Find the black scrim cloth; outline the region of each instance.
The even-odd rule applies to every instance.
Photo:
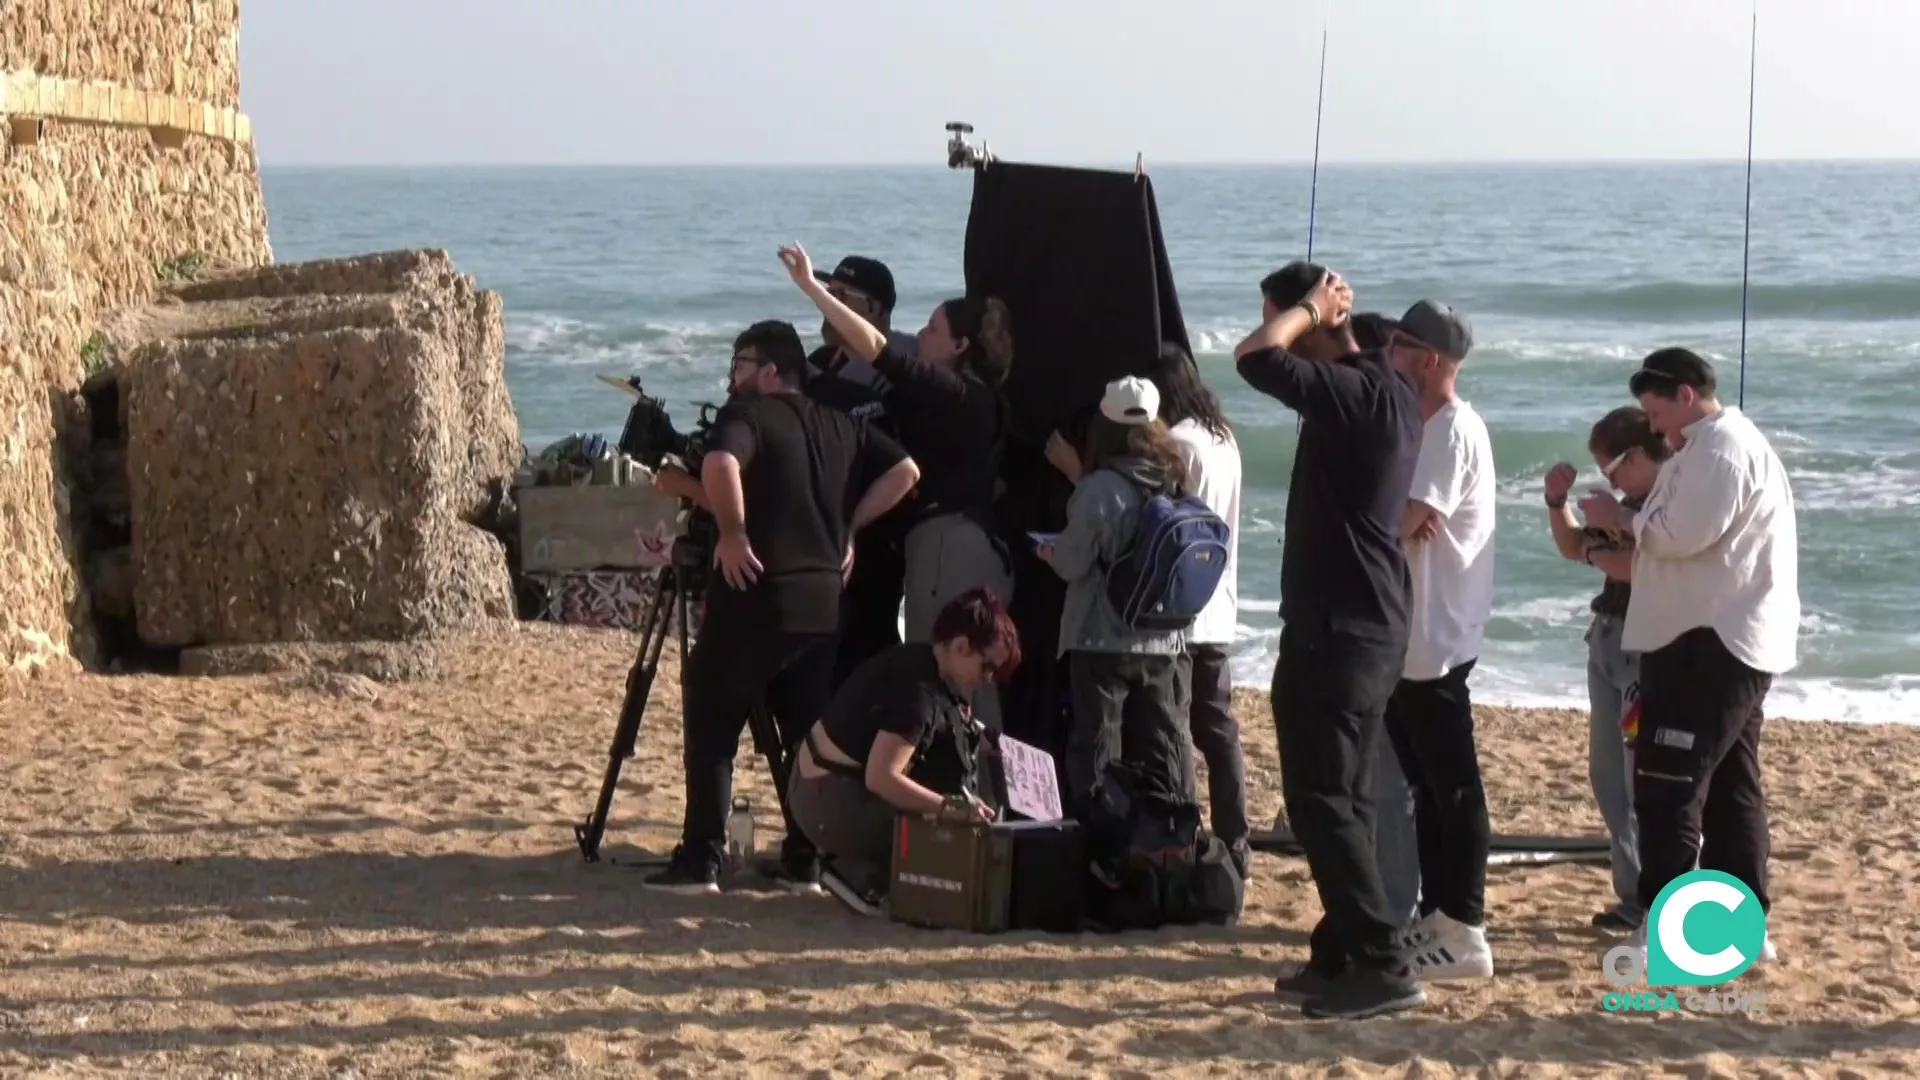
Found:
[[[1166,341],[1191,349],[1165,249],[1151,179],[1124,172],[996,162],[975,174],[964,256],[967,291],[973,295],[998,297],[1008,306],[1016,355],[1007,385],[1012,425],[1004,463],[1005,492],[999,503],[999,526],[1015,558],[1016,590],[1009,610],[1020,631],[1024,659],[1001,697],[1005,730],[1015,738],[1048,750],[1061,765],[1068,727],[1065,669],[1054,660],[1065,585],[1036,557],[1026,532],[1058,532],[1071,486],[1044,458],[1045,439],[1057,428],[1074,429],[1090,415],[1108,381],[1141,371]]]

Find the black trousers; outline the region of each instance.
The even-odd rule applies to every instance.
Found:
[[[1399,919],[1390,911],[1375,856],[1372,775],[1374,756],[1381,751],[1383,716],[1404,662],[1405,642],[1382,642],[1326,631],[1309,631],[1288,623],[1282,631],[1272,688],[1272,705],[1281,761],[1282,787],[1287,814],[1311,871],[1325,913],[1311,935],[1309,964],[1327,975],[1353,964],[1389,971],[1403,966]]]
[[[1413,796],[1421,888],[1420,909],[1422,916],[1437,910],[1460,922],[1476,926],[1484,924],[1486,875],[1490,840],[1490,823],[1475,741],[1468,678],[1477,661],[1469,661],[1436,680],[1399,680],[1385,714],[1385,728]]]
[[[837,690],[863,662],[901,641],[899,626],[905,574],[904,532],[892,518],[885,518],[854,535],[855,561],[842,595],[839,638],[832,662],[829,690]]]
[[[1073,723],[1066,762],[1071,808],[1084,806],[1101,781],[1108,764],[1120,759],[1135,765],[1169,794],[1191,797],[1196,779],[1191,738],[1186,726],[1180,658],[1170,655],[1073,651],[1068,654],[1073,703]]]
[[[1764,700],[1773,678],[1735,659],[1712,628],[1697,628],[1642,656],[1640,674],[1641,721],[1633,752],[1634,808],[1638,823],[1641,867],[1637,898],[1648,909],[1666,886],[1695,866],[1730,874],[1751,888],[1765,910],[1771,910],[1767,884],[1770,831],[1759,758]]]
[[[1246,842],[1249,833],[1244,756],[1238,727],[1231,708],[1231,675],[1227,647],[1220,645],[1189,645],[1183,659],[1186,675],[1182,683],[1191,690],[1188,714],[1192,743],[1208,767],[1209,819],[1213,833],[1230,846]]]
[[[723,858],[726,822],[731,806],[734,764],[751,709],[764,701],[774,719],[787,761],[824,709],[830,697],[831,665],[835,640],[833,634],[799,634],[732,625],[705,623],[683,669],[684,760],[687,798],[682,841],[687,859],[704,858],[716,864]],[[814,857],[814,846],[783,805],[786,833],[781,856],[789,860]]]

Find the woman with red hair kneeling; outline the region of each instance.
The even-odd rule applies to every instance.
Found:
[[[822,883],[855,908],[876,908],[884,895],[895,814],[937,812],[951,793],[935,791],[914,773],[943,735],[964,740],[975,730],[967,704],[983,685],[1005,680],[1021,660],[1017,631],[1002,602],[989,589],[975,588],[951,600],[935,617],[931,642],[896,645],[863,663],[840,689],[796,752],[787,789],[793,818],[829,862]],[[992,821],[995,809],[970,793],[978,818]]]

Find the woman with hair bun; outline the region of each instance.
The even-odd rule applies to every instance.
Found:
[[[992,511],[1009,421],[1002,388],[1013,360],[1010,320],[1004,303],[993,297],[961,296],[938,305],[917,335],[918,357],[904,357],[889,347],[885,333],[835,298],[817,278],[808,254],[797,245],[779,251],[784,269],[833,327],[849,354],[866,361],[889,380],[888,405],[904,447],[923,470],[914,500],[902,510],[911,519],[906,541],[905,602],[906,642],[930,642],[935,618],[949,601],[973,588],[987,588],[1004,603],[1012,600],[1012,558],[995,536]],[[1001,727],[997,694],[988,686],[974,703],[977,714],[995,731]]]

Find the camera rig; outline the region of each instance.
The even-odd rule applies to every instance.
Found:
[[[574,826],[577,844],[587,862],[598,862],[610,810],[624,762],[633,756],[667,636],[677,625],[679,654],[684,662],[696,633],[695,605],[705,590],[719,535],[717,519],[689,500],[681,499],[685,527],[671,545],[668,563],[658,573],[649,595],[638,650],[630,671],[598,798],[590,817]],[[655,471],[675,462],[697,478],[709,445],[717,406],[702,401],[693,433],[677,432],[663,402],[647,394],[637,375],[623,379],[600,377],[636,397],[617,445],[619,450]],[[755,748],[768,763],[782,808],[787,803],[787,758],[775,722],[765,707],[757,704],[748,717]],[[641,859],[638,865],[658,865],[664,858]]]
[[[994,156],[984,140],[977,149],[967,141],[966,136],[974,133],[973,125],[956,120],[945,125],[945,129],[949,134],[947,149],[949,169],[985,169],[991,162]]]

